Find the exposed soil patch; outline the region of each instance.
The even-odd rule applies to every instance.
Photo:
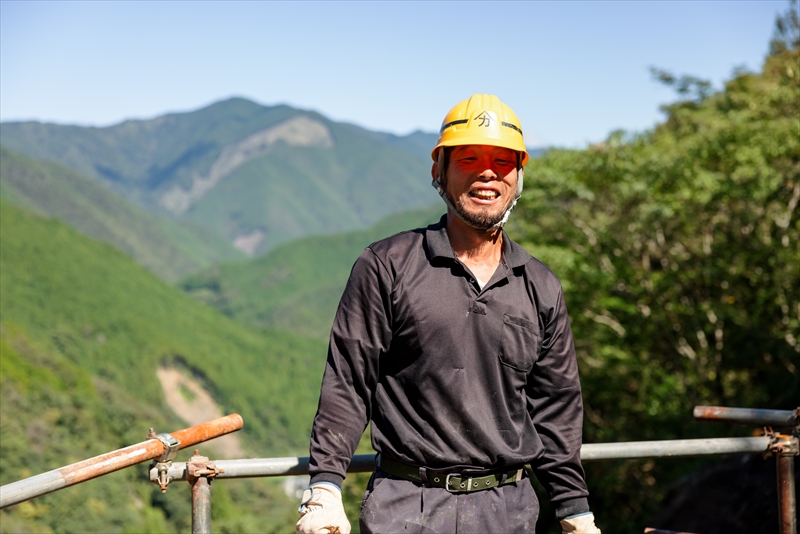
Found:
[[[204,388],[195,380],[176,369],[172,368],[159,367],[157,375],[168,404],[176,414],[191,426],[224,416],[214,400]],[[231,433],[200,445],[201,451],[205,447],[212,447],[218,456],[225,458],[245,458],[239,436]],[[214,458],[211,454],[206,453],[205,455]]]
[[[253,256],[258,246],[263,240],[266,234],[262,229],[257,229],[248,233],[236,237],[233,242],[233,245],[250,256]]]

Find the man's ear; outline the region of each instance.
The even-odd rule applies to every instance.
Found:
[[[446,148],[440,148],[437,155],[436,159],[433,164],[431,170],[432,179],[435,181],[438,181],[443,184],[445,179],[446,161]]]

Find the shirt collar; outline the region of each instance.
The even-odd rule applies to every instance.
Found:
[[[450,244],[446,229],[446,214],[442,216],[439,222],[428,226],[426,230],[426,240],[430,253],[431,259],[439,257],[457,260],[456,256]],[[533,257],[516,243],[512,241],[503,230],[503,257],[504,261],[508,267],[513,268],[521,266],[529,262]]]

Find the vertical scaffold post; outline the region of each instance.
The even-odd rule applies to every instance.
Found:
[[[776,457],[778,504],[780,534],[798,534],[797,527],[797,512],[794,467],[795,458],[800,452],[800,440],[796,434],[789,435],[776,433],[772,435],[772,440],[769,451]]]
[[[187,479],[192,489],[192,534],[211,534],[211,480],[219,473],[224,471],[216,468],[215,464],[206,457],[200,455],[198,450],[194,450],[194,454],[187,463]]]
[[[776,454],[778,494],[780,530],[780,534],[798,534],[797,527],[797,516],[796,495],[794,475],[794,469],[795,453],[788,452]]]
[[[210,482],[205,476],[197,478],[192,486],[192,534],[210,534],[211,530],[211,491]]]

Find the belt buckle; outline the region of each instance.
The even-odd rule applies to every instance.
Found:
[[[448,492],[453,493],[467,492],[470,491],[472,484],[472,477],[470,476],[465,479],[467,480],[462,479],[460,487],[451,489],[451,484],[450,479],[454,476],[458,477],[462,477],[462,473],[447,473],[445,481],[445,488]]]

